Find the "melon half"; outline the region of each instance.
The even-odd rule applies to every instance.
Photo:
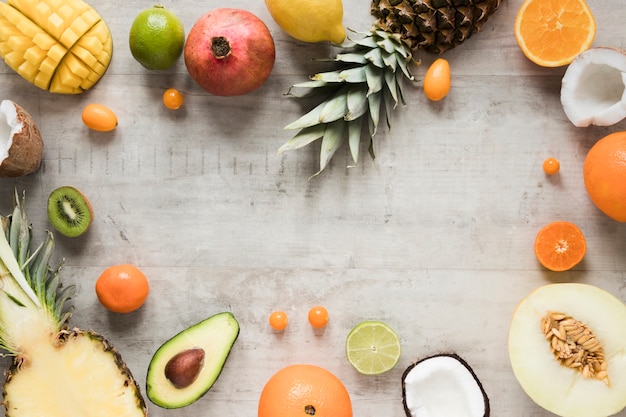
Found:
[[[571,283],[545,285],[535,290],[521,301],[514,312],[509,333],[508,349],[512,369],[520,385],[530,398],[546,410],[563,417],[604,417],[616,414],[626,407],[626,307],[624,302],[604,290],[592,285]],[[583,373],[585,363],[592,361],[602,362],[602,369],[590,367]],[[580,337],[582,331],[586,336]]]

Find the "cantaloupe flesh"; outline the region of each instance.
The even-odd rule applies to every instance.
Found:
[[[518,305],[512,320],[509,336],[509,355],[513,371],[522,388],[538,405],[562,417],[603,417],[616,414],[626,407],[626,307],[623,302],[607,292],[594,286],[583,284],[552,284],[541,287],[533,292]],[[608,370],[610,385],[598,380],[584,378],[580,372],[563,366],[554,358],[548,341],[541,331],[541,319],[550,311],[556,311],[565,313],[587,325],[604,347],[605,356],[609,364]]]

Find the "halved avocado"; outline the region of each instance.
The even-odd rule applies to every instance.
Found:
[[[213,385],[218,378],[233,346],[239,334],[239,325],[233,314],[229,312],[223,312],[212,316],[182,331],[164,343],[155,353],[149,365],[146,381],[147,397],[157,406],[170,409],[184,407],[194,402],[204,395]]]

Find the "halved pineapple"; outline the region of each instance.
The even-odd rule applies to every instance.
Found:
[[[112,53],[112,38],[108,27],[99,14],[89,5],[81,0],[8,0],[7,3],[0,3],[0,55],[9,66],[25,79],[42,89],[64,94],[78,94],[92,87],[106,71],[110,62]]]
[[[14,357],[13,365],[6,375],[2,401],[7,417],[25,416],[70,417],[108,417],[112,416],[143,417],[147,415],[145,403],[133,376],[121,357],[103,337],[94,332],[67,328],[70,315],[65,305],[74,287],[61,287],[59,269],[50,267],[49,262],[54,246],[53,236],[49,232],[45,241],[31,253],[30,246],[31,231],[21,202],[16,194],[16,205],[12,215],[0,218],[2,228],[0,232],[0,327],[0,347]]]

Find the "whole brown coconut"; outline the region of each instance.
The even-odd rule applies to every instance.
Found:
[[[271,73],[275,59],[275,47],[273,39],[265,23],[253,14],[245,10],[228,8],[218,8],[203,15],[190,30],[184,47],[184,61],[190,76],[205,90],[213,95],[224,96],[232,96],[246,94],[260,87]]]
[[[39,130],[31,116],[22,107],[10,100],[3,100],[0,104],[0,177],[17,177],[29,174],[38,170],[41,164],[43,153],[43,141]]]

